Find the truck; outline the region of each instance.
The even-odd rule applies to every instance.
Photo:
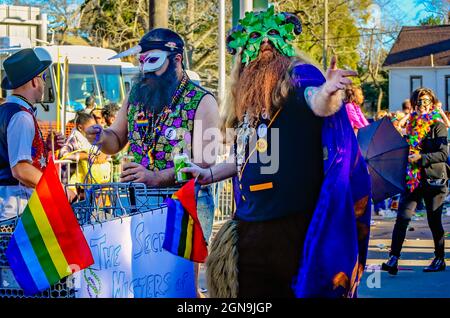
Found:
[[[33,49],[41,60],[48,60],[52,62],[47,71],[46,82],[43,101],[37,105],[38,110],[37,118],[43,128],[44,136],[47,129],[51,127],[65,133],[66,123],[75,118],[76,112],[84,109],[86,98],[92,96],[98,108],[103,108],[106,103],[112,102],[121,104],[126,94],[122,74],[122,66],[132,63],[124,63],[119,60],[107,60],[117,53],[113,50],[95,47],[72,45],[56,45],[54,46],[38,46]],[[23,48],[8,50],[8,55]],[[3,60],[7,57],[3,56]]]
[[[95,47],[70,45],[61,46],[41,46],[34,49],[40,60],[49,60],[53,62],[48,69],[44,98],[41,104],[42,108],[38,113],[37,118],[44,123],[49,122],[53,126],[55,125],[64,132],[65,123],[74,118],[76,113],[84,109],[86,98],[93,96],[98,108],[103,108],[106,103],[112,102],[121,104],[125,96],[125,92],[122,74],[122,62],[118,60],[107,60],[116,53],[113,50]]]

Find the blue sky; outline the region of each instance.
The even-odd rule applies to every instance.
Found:
[[[424,7],[421,5],[417,6],[414,0],[397,0],[393,2],[399,3],[398,4],[400,9],[407,15],[403,22],[404,22],[404,25],[418,25],[419,20],[423,18],[427,17],[431,14],[429,13],[424,11]]]
[[[382,7],[381,15],[383,23],[387,20],[393,20],[402,25],[407,26],[413,26],[418,25],[420,20],[424,18],[428,17],[433,14],[424,10],[425,8],[421,1],[411,0],[374,0],[374,2],[381,3],[387,3],[387,5]]]

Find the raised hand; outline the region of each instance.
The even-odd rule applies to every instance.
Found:
[[[64,146],[65,142],[65,136],[60,132],[56,132],[52,130],[50,130],[50,131],[47,138],[47,148],[55,151],[60,149]],[[54,146],[54,150],[53,148]]]
[[[353,77],[358,75],[358,73],[354,71],[348,70],[342,70],[337,68],[337,57],[333,56],[330,63],[330,66],[326,73],[326,82],[324,86],[324,92],[329,95],[334,95],[338,91],[344,89],[348,85],[352,84],[352,80],[348,77]]]

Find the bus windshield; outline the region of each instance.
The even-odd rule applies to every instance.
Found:
[[[102,108],[106,104],[112,102],[121,103],[123,96],[123,92],[120,66],[92,65],[77,65],[71,64],[69,67],[67,98],[68,111],[77,112],[83,110],[85,106],[86,97],[94,96],[97,107]]]

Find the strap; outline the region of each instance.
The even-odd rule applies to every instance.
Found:
[[[251,157],[256,150],[257,148],[255,145],[255,147],[250,153],[241,169],[239,176],[239,181],[241,181],[243,174],[243,173],[248,162]],[[278,116],[282,109],[281,107],[276,113],[272,119],[271,120],[267,128],[269,129],[275,120]]]

